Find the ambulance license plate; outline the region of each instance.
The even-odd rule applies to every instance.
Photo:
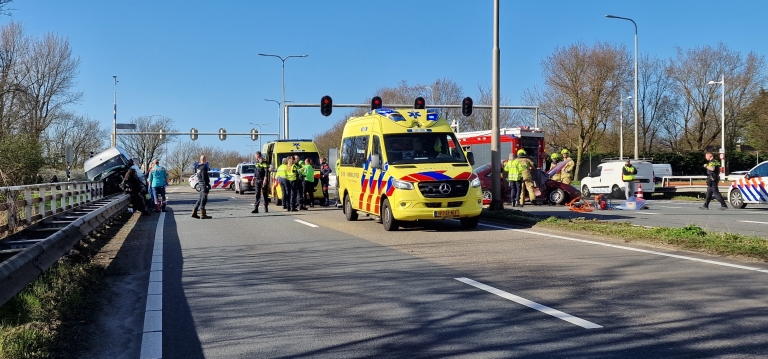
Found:
[[[437,211],[434,211],[434,217],[437,218],[454,217],[458,217],[459,215],[459,210],[441,210]]]

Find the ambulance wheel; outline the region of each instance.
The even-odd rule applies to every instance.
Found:
[[[201,190],[201,188],[200,184],[196,184],[194,188],[197,192],[200,192]]]
[[[581,193],[582,191],[582,197],[588,198],[591,197],[591,193],[588,186],[587,185],[583,185],[582,188]]]
[[[391,207],[389,201],[385,198],[382,204],[381,213],[381,219],[383,226],[386,231],[394,231],[398,230],[399,226],[399,222],[393,216]]]
[[[617,185],[613,185],[611,189],[611,194],[612,198],[616,199],[620,199],[624,197],[624,193],[622,193],[621,188]]]
[[[549,193],[548,198],[548,199],[551,204],[558,205],[562,204],[565,202],[566,196],[565,192],[560,188],[557,188]]]
[[[729,194],[729,198],[728,198],[730,203],[733,208],[741,209],[745,208],[747,204],[745,203],[744,202],[741,192],[738,190],[732,190]]]
[[[476,217],[472,217],[460,218],[460,220],[461,224],[464,229],[472,229],[476,228],[479,222],[479,216],[474,216]]]
[[[349,197],[346,193],[344,199],[344,205],[343,210],[347,221],[355,221],[358,219],[358,215],[357,211],[352,208],[351,203]]]

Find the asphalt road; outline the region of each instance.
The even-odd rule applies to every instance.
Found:
[[[250,214],[252,195],[240,196],[228,191],[212,191],[208,207],[212,220],[196,220],[189,217],[196,193],[183,188],[172,195],[163,230],[162,353],[164,358],[508,358],[520,357],[617,358],[752,358],[768,355],[768,265],[625,244],[621,242],[482,224],[477,230],[463,231],[457,221],[432,222],[387,233],[375,219],[362,216],[359,221],[347,222],[338,208],[318,208],[291,214],[273,205],[271,213]],[[665,215],[649,215],[649,220],[664,219]],[[687,208],[668,208],[695,215]]]
[[[581,217],[609,221],[629,222],[639,225],[655,227],[683,227],[692,223],[707,230],[759,236],[768,238],[768,206],[751,204],[743,209],[730,208],[724,211],[719,210],[720,205],[714,200],[709,206],[709,210],[698,209],[703,205],[703,201],[690,201],[651,199],[646,202],[647,209],[633,211],[629,210],[598,210],[588,213],[573,212],[564,206],[540,205],[542,206],[526,205],[522,210],[536,215],[572,218]],[[622,204],[625,200],[612,200],[615,206]]]

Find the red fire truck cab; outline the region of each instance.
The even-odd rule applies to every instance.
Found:
[[[504,128],[500,129],[500,143],[501,161],[508,160],[510,152],[516,154],[518,150],[524,149],[529,157],[535,164],[537,168],[545,169],[546,162],[546,158],[544,138],[544,133],[542,129],[527,127],[516,127],[512,128]],[[475,160],[475,168],[491,162],[491,130],[485,131],[477,131],[457,133],[455,134],[464,149],[473,152]]]

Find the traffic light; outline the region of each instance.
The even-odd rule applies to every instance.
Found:
[[[222,139],[222,141],[226,140],[227,135],[226,134],[226,130],[224,128],[220,128],[219,133],[219,135],[218,135],[221,141]]]
[[[250,138],[251,136],[252,141],[254,141],[258,140],[259,135],[258,134],[258,130],[254,128],[253,128],[250,133]]]
[[[198,130],[196,128],[192,128],[190,131],[190,137],[192,141],[196,141],[198,138]]]
[[[424,98],[420,97],[415,98],[414,109],[425,109],[425,102]]]
[[[378,96],[376,96],[372,98],[371,103],[371,110],[373,110],[380,109],[382,106],[382,101],[380,97]]]
[[[332,99],[330,96],[326,95],[321,98],[320,109],[321,107],[321,113],[323,116],[327,116],[331,115],[332,111]]]
[[[471,116],[473,108],[473,100],[469,97],[465,97],[462,102],[462,114],[465,116]]]

